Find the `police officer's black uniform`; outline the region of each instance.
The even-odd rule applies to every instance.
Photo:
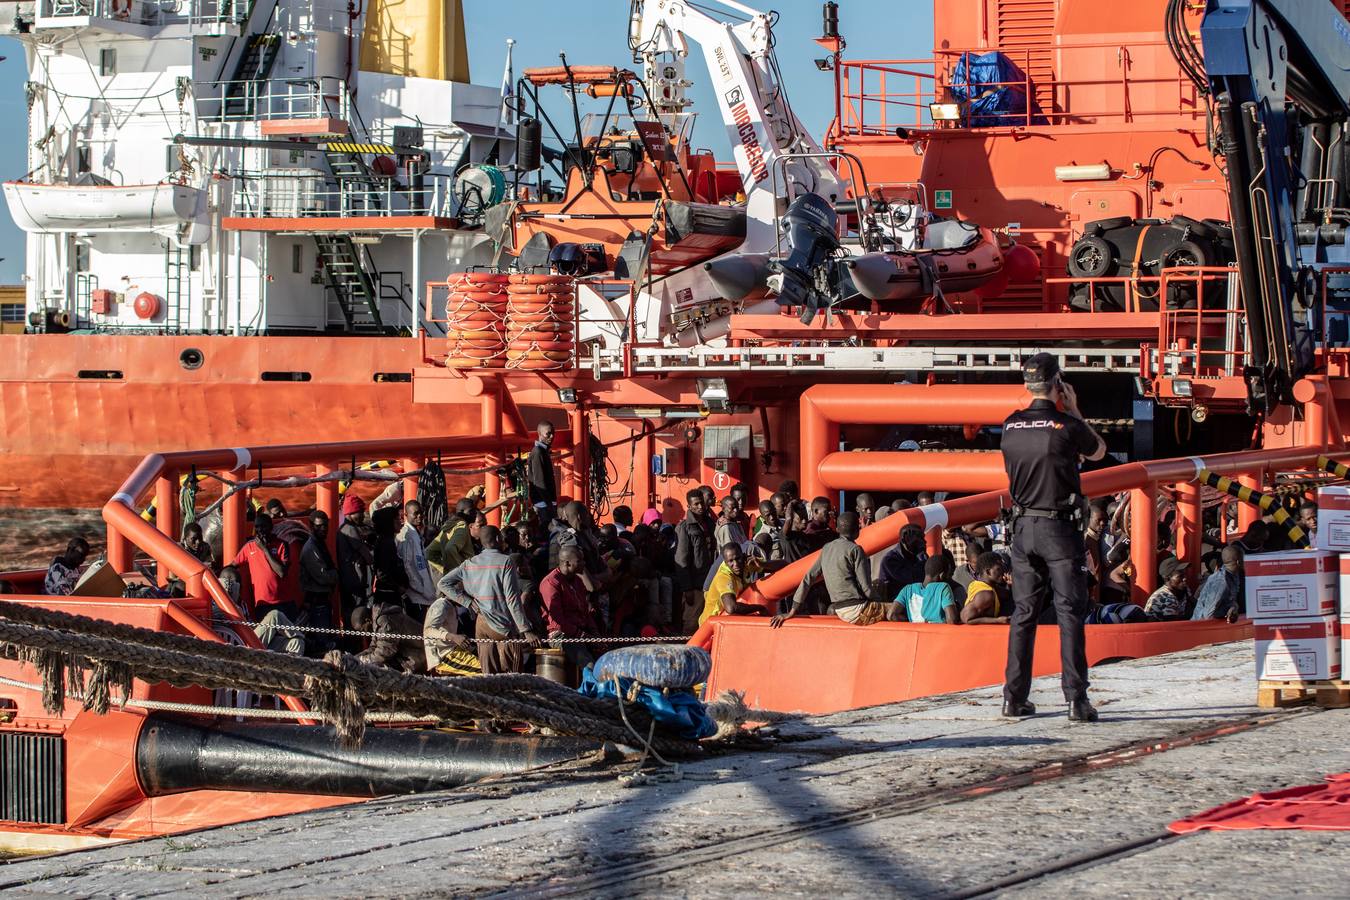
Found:
[[[1001,445],[1013,503],[1012,572],[1014,610],[1011,616],[1004,693],[1004,715],[1030,715],[1035,708],[1027,703],[1037,622],[1048,584],[1060,630],[1063,692],[1073,718],[1096,718],[1086,698],[1088,684],[1083,622],[1088,610],[1085,552],[1081,515],[1080,457],[1096,453],[1099,439],[1083,420],[1057,409],[1051,400],[1037,398],[1027,408],[1014,413],[1004,422]],[[1048,354],[1036,354],[1023,367],[1027,386],[1049,385],[1059,377],[1058,363]]]

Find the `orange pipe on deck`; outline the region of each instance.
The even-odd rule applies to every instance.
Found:
[[[918,451],[914,452],[837,452],[826,455],[818,464],[817,471],[822,486],[829,491],[870,491],[885,483],[887,491],[914,492],[925,490],[971,492],[1006,489],[1008,482],[1001,453],[992,451],[962,452]]]
[[[1135,578],[1133,586],[1133,601],[1143,606],[1147,598],[1157,586],[1156,552],[1158,521],[1156,497],[1157,497],[1157,484],[1147,484],[1129,491],[1131,558],[1135,571]]]
[[[839,425],[845,424],[900,425],[991,425],[1000,423],[1012,412],[1027,405],[1031,400],[1022,385],[828,385],[809,387],[800,397],[801,496],[808,497],[823,495],[827,490],[819,471],[821,461],[839,449]],[[881,489],[883,485],[873,484],[871,488]],[[977,486],[965,490],[981,490]]]
[[[1178,558],[1188,566],[1188,581],[1193,587],[1201,577],[1200,562],[1203,550],[1203,514],[1201,486],[1197,481],[1177,485],[1177,528],[1175,536],[1175,552]]]

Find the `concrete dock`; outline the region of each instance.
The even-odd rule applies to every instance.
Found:
[[[167,838],[11,863],[0,872],[0,887],[17,894],[145,897],[171,895],[202,897],[622,896],[647,895],[738,897],[767,893],[802,897],[1045,895],[1082,897],[1347,896],[1344,854],[1350,851],[1350,832],[1243,832],[1169,836],[1167,822],[1250,793],[1319,781],[1327,774],[1350,770],[1349,711],[1256,709],[1251,644],[1243,642],[1093,669],[1092,696],[1104,718],[1096,725],[1068,724],[1056,678],[1038,679],[1032,694],[1042,714],[1019,722],[999,718],[999,689],[993,688],[784,723],[781,743],[687,764],[678,779],[624,787],[614,767],[517,777],[437,794],[390,799]]]

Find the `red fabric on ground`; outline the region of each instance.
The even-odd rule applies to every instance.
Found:
[[[1327,776],[1326,783],[1289,788],[1283,790],[1256,794],[1171,823],[1167,828],[1174,833],[1183,834],[1201,830],[1280,829],[1321,830],[1350,830],[1350,772]]]

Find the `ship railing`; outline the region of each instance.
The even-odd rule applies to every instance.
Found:
[[[454,436],[152,453],[146,456],[103,507],[109,564],[119,573],[131,573],[134,556],[141,554],[153,561],[161,586],[174,577],[182,582],[186,596],[207,609],[206,600],[227,617],[231,629],[246,646],[261,647],[253,629],[240,623],[249,621],[247,612],[226,590],[210,568],[181,547],[182,511],[179,486],[186,480],[201,486],[199,515],[214,507],[222,517],[222,559],[233,560],[247,540],[247,509],[253,490],[242,485],[251,480],[267,484],[267,493],[297,491],[307,495],[292,505],[326,512],[333,525],[328,538],[330,552],[334,552],[342,483],[353,483],[353,473],[367,469],[392,469],[395,478],[403,481],[405,497],[416,497],[419,473],[425,460],[435,460],[445,468],[470,469],[501,464],[509,453],[517,452],[533,443],[513,407],[494,404],[495,420],[480,436]],[[203,640],[223,641],[210,625],[170,599],[167,610],[177,623]],[[500,484],[485,474],[489,503],[500,496]],[[148,520],[141,513],[153,497],[156,514]],[[292,709],[305,710],[299,700],[287,699]],[[219,484],[219,494],[206,487]],[[297,484],[292,489],[276,484]]]
[[[227,122],[330,117],[346,123],[350,121],[351,107],[348,93],[341,78],[324,76],[319,78],[276,80],[231,80],[194,82],[192,88],[196,102],[197,118],[203,122]]]
[[[152,0],[39,0],[38,13],[38,25],[44,24],[42,20],[79,19],[97,19],[141,25],[160,25],[165,15],[161,4]]]
[[[172,5],[150,0],[38,0],[38,25],[59,25],[64,20],[80,19],[99,20],[149,26],[157,26],[184,22],[195,29],[213,29],[236,27],[246,19],[251,9],[250,0],[180,0]]]
[[[410,189],[392,176],[371,175],[367,178],[342,180],[334,185],[331,175],[316,169],[240,173],[234,179],[234,215],[246,218],[367,217],[415,216],[454,217],[455,205],[450,189],[452,176],[434,174],[425,176],[422,188]]]
[[[1033,125],[1124,124],[1146,119],[1203,120],[1206,108],[1193,83],[1178,71],[1167,70],[1167,74],[1131,74],[1135,56],[1147,57],[1154,63],[1169,52],[1164,41],[1143,41],[1126,44],[1108,42],[1057,44],[1049,52],[1061,58],[1067,53],[1114,60],[1120,74],[1110,77],[1041,78],[1032,73],[1045,70],[1044,50],[999,50],[1022,70],[1023,78],[1013,81],[980,83],[983,93],[1011,87],[1027,98],[1022,111],[999,113],[972,112],[967,103],[957,103],[952,89],[972,88],[956,79],[957,63],[966,52],[977,57],[991,48],[947,49],[930,58],[886,60],[839,60],[836,66],[836,116],[830,136],[890,136],[900,129],[999,127],[1029,127]],[[1157,70],[1157,64],[1139,68]]]
[[[1210,380],[1240,377],[1247,362],[1248,338],[1244,311],[1241,306],[1237,271],[1221,267],[1204,267],[1195,269],[1173,269],[1162,272],[1161,285],[1165,296],[1171,296],[1168,291],[1178,286],[1183,288],[1190,307],[1164,310],[1161,316],[1158,348],[1147,356],[1155,367],[1154,378]],[[1215,291],[1210,286],[1218,286],[1222,290]]]
[[[1163,270],[1159,275],[1082,277],[1066,276],[1045,277],[1044,284],[1050,287],[1064,287],[1070,291],[1070,301],[1074,309],[1089,313],[1106,312],[1144,312],[1159,309],[1162,297],[1171,306],[1187,302],[1194,296],[1206,296],[1212,303],[1216,294],[1229,295],[1237,286],[1235,270],[1225,267],[1188,267]],[[1120,299],[1111,296],[1110,288],[1120,289]]]

